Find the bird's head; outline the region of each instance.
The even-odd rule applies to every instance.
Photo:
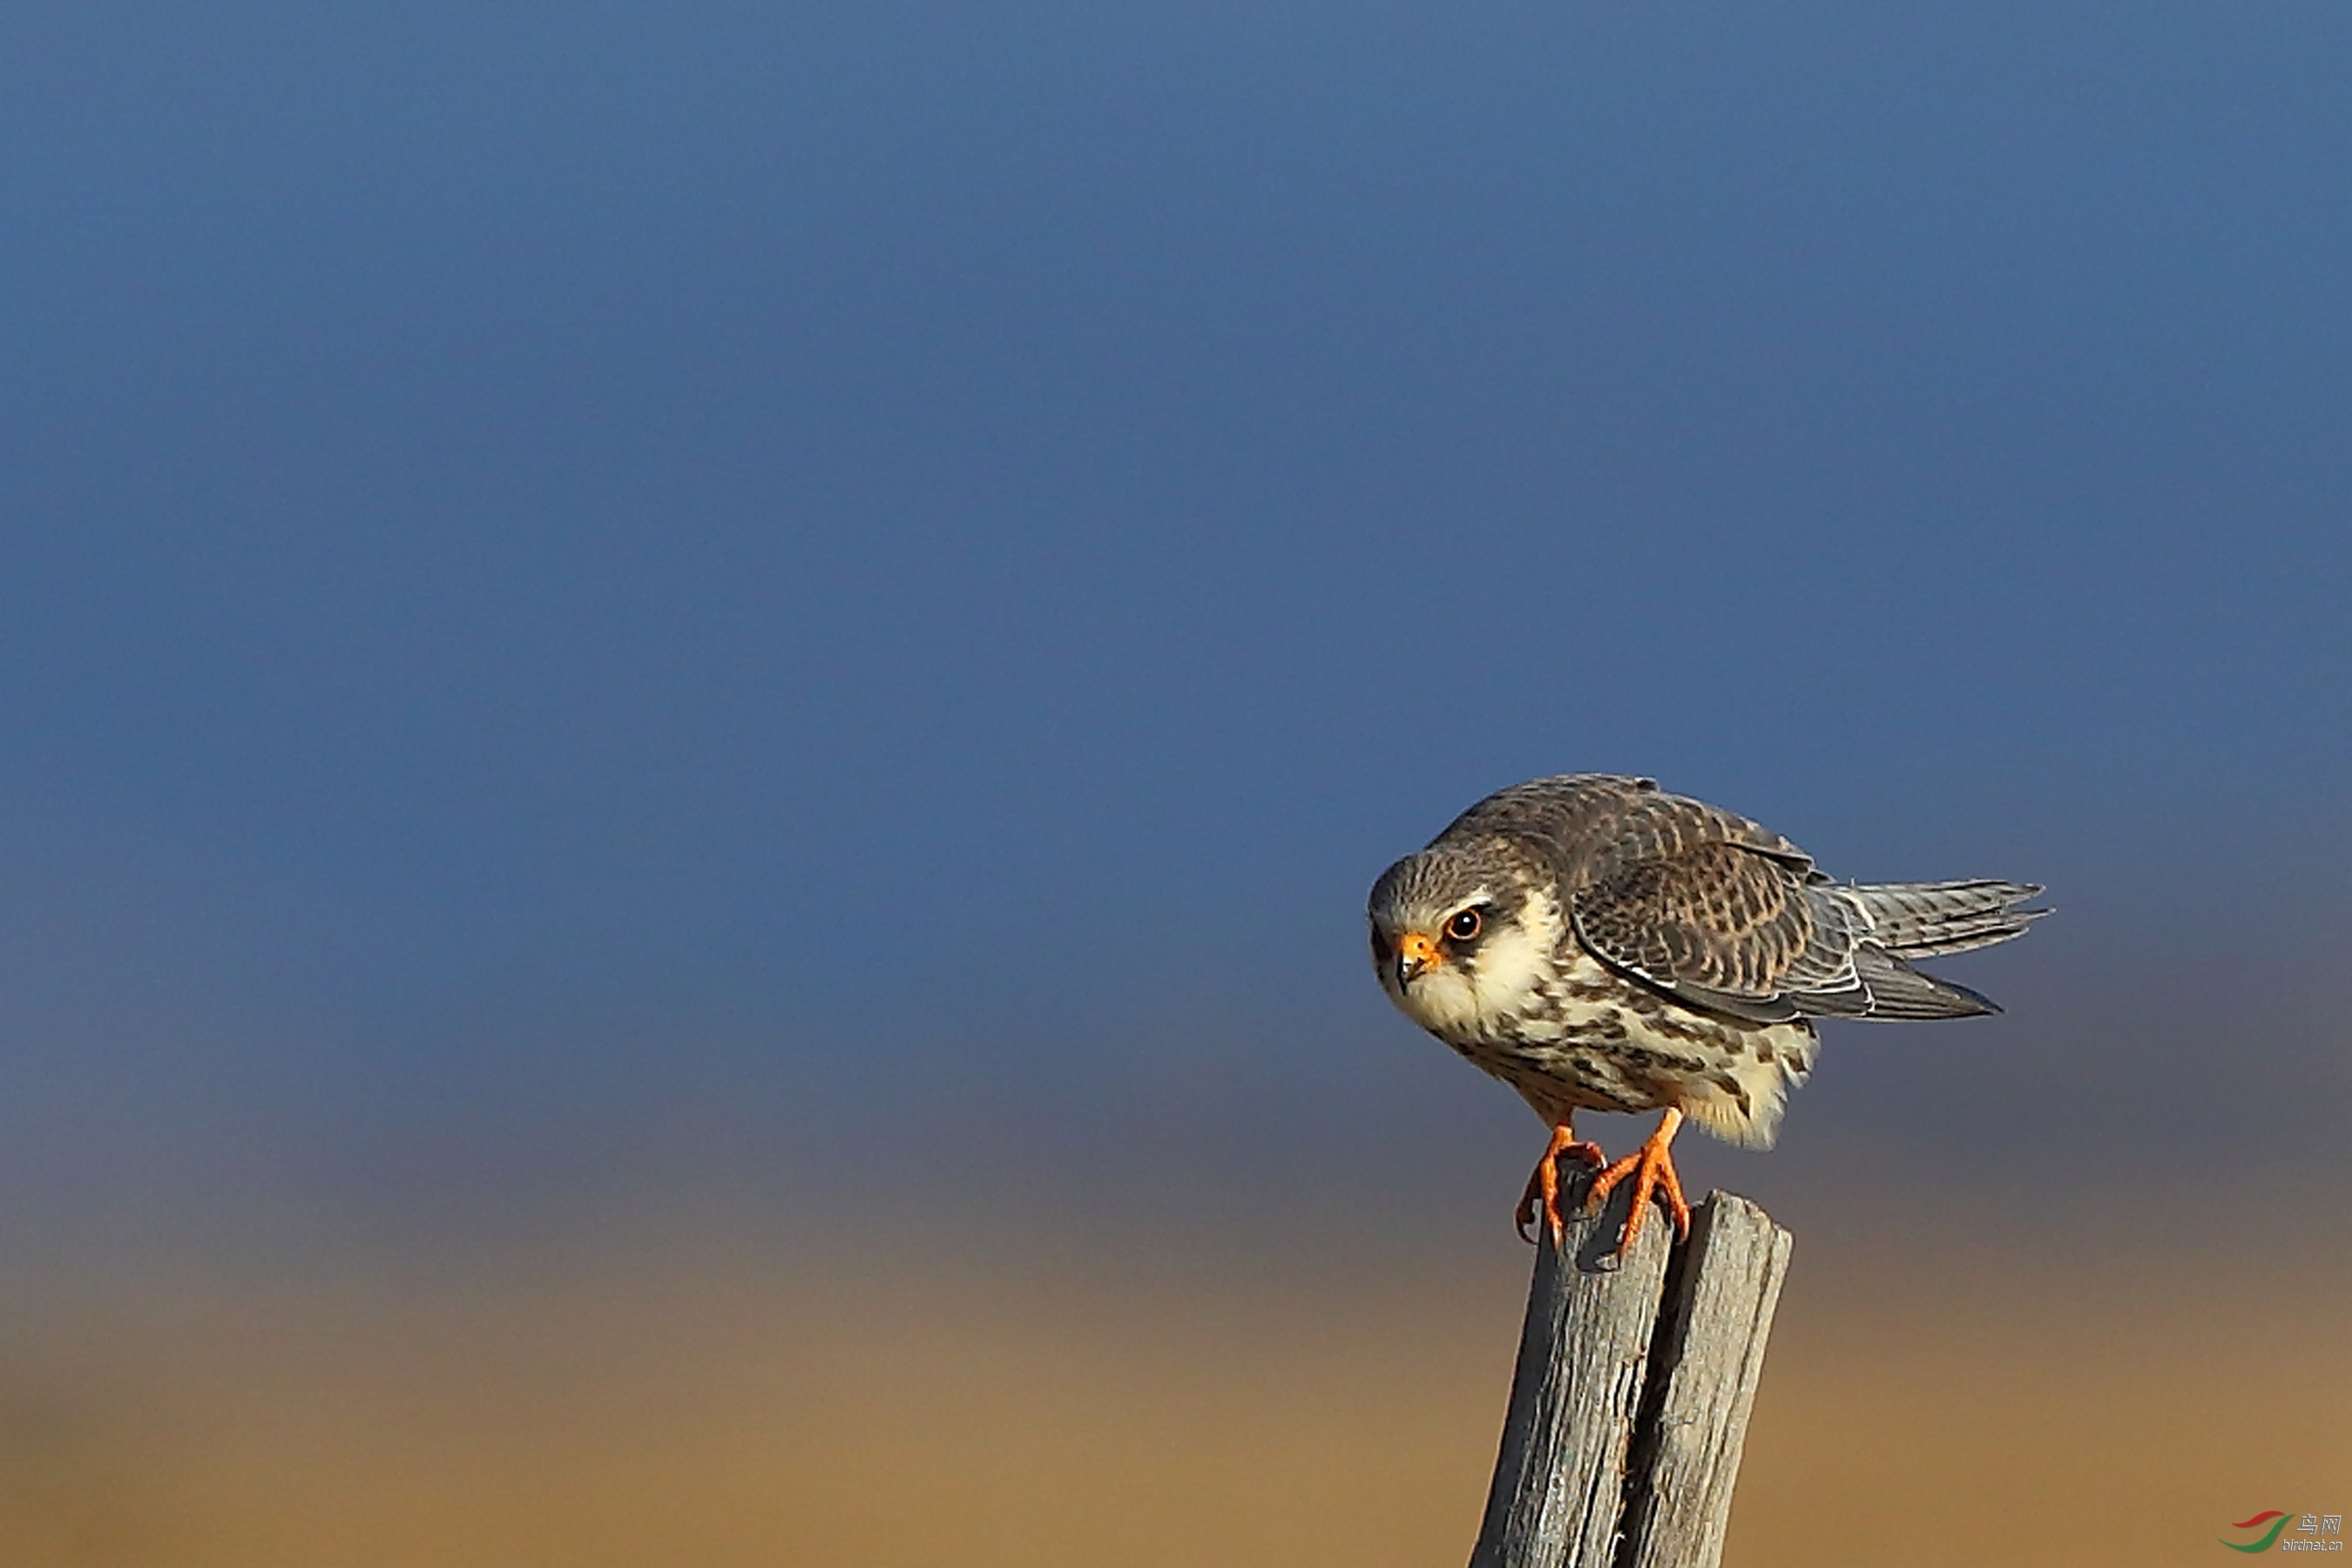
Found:
[[[1521,854],[1506,840],[1436,845],[1391,865],[1373,887],[1368,908],[1372,958],[1381,985],[1397,1006],[1418,1024],[1443,1037],[1475,1037],[1496,1019],[1523,1012],[1551,971],[1559,924],[1556,910]]]

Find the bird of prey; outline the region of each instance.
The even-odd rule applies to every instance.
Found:
[[[1373,962],[1385,992],[1407,1016],[1520,1095],[1553,1131],[1517,1210],[1523,1236],[1540,1209],[1555,1246],[1563,1235],[1558,1159],[1570,1157],[1599,1170],[1587,1198],[1591,1214],[1630,1175],[1635,1193],[1618,1250],[1631,1247],[1654,1193],[1686,1236],[1690,1218],[1669,1149],[1685,1119],[1734,1143],[1762,1149],[1775,1142],[1787,1089],[1806,1081],[1818,1050],[1815,1017],[1928,1020],[1998,1012],[1987,997],[1915,970],[1911,962],[2008,942],[2047,910],[2019,908],[2042,889],[2000,879],[1864,885],[1832,882],[1797,846],[1755,822],[1633,777],[1580,773],[1519,783],[1472,805],[1425,848],[1391,865],[1373,887],[1368,906]],[[1578,1110],[1664,1113],[1638,1152],[1612,1163],[1572,1131]]]

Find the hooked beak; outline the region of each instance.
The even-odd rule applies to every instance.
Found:
[[[1432,939],[1421,932],[1408,932],[1400,940],[1395,963],[1399,989],[1408,988],[1413,980],[1428,969],[1441,962],[1439,950]]]

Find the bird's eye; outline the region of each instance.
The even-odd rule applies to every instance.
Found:
[[[1477,938],[1483,927],[1482,916],[1475,907],[1459,911],[1448,921],[1444,929],[1447,936],[1455,942],[1467,942]]]

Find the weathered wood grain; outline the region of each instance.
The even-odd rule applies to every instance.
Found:
[[[1496,1468],[1471,1568],[1713,1568],[1719,1561],[1738,1464],[1790,1241],[1755,1205],[1717,1193],[1695,1212],[1691,1241],[1670,1247],[1671,1227],[1656,1214],[1622,1266],[1608,1259],[1631,1195],[1622,1187],[1601,1216],[1572,1222],[1563,1247],[1539,1247]]]
[[[1744,1439],[1793,1239],[1753,1203],[1717,1192],[1694,1215],[1692,1236],[1669,1271],[1660,1328],[1637,1428],[1617,1568],[1715,1568],[1720,1560]]]
[[[1561,1247],[1539,1245],[1497,1465],[1472,1568],[1549,1568],[1610,1562],[1622,1506],[1627,1458],[1658,1313],[1670,1248],[1671,1225],[1649,1224],[1621,1265],[1608,1258],[1627,1212],[1632,1184],[1623,1185],[1598,1218],[1573,1218]]]

